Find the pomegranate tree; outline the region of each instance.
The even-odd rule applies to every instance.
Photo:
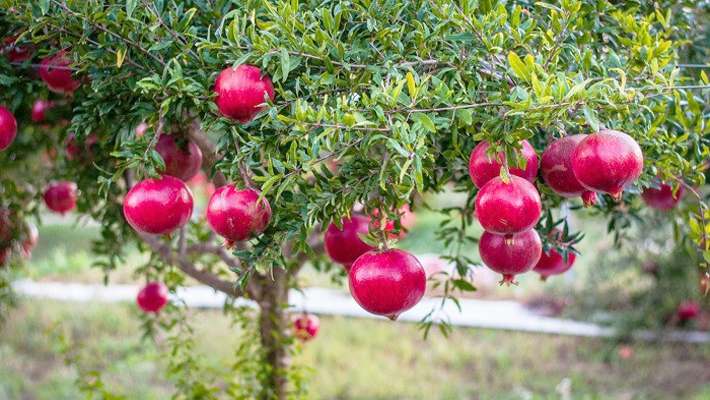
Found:
[[[236,242],[245,240],[252,236],[261,234],[268,226],[272,213],[270,205],[266,197],[259,201],[259,192],[253,189],[239,189],[234,185],[228,185],[219,188],[212,194],[207,207],[207,222],[216,233],[225,238],[225,246],[230,247]]]
[[[150,282],[143,287],[138,293],[136,301],[141,310],[147,313],[158,313],[168,302],[169,288],[161,282]]]
[[[307,313],[301,313],[293,316],[293,327],[292,332],[293,336],[302,341],[308,341],[316,337],[320,328],[320,323],[319,319],[316,315]]]
[[[499,177],[492,179],[481,188],[475,200],[475,211],[481,225],[486,231],[504,235],[512,235],[532,229],[540,218],[542,206],[539,193],[533,184],[522,178],[514,175],[509,177],[508,183]]]
[[[17,130],[17,123],[13,114],[6,108],[0,105],[0,151],[7,149],[14,140],[16,136]]]
[[[165,165],[165,170],[159,172],[173,176],[185,182],[193,178],[200,170],[202,163],[202,153],[198,146],[193,141],[188,139],[178,140],[172,135],[161,135],[156,145],[155,150],[160,154],[164,161]]]
[[[42,80],[47,86],[50,91],[58,93],[68,94],[72,94],[80,85],[78,81],[72,79],[73,62],[67,58],[67,51],[60,51],[53,55],[48,56],[41,61],[39,69],[40,76]]]
[[[583,186],[575,176],[572,167],[572,158],[577,146],[588,135],[578,134],[551,141],[542,154],[541,163],[541,170],[543,179],[549,188],[555,193],[564,197],[582,197],[584,205],[587,207],[597,203],[596,194]]]
[[[76,208],[77,192],[77,184],[73,182],[63,181],[51,182],[45,191],[43,197],[46,204],[49,209],[62,215],[66,215],[70,211]]]
[[[185,183],[178,179],[165,174],[161,179],[151,178],[137,183],[125,196],[123,210],[126,220],[136,231],[151,234],[167,234],[186,225],[192,214],[194,204],[192,193]]]
[[[501,170],[504,154],[500,152],[490,159],[487,153],[490,148],[490,144],[484,140],[476,146],[471,154],[468,165],[470,177],[476,187],[481,188],[489,181],[499,176]],[[527,140],[523,140],[520,153],[526,161],[526,165],[524,169],[510,167],[510,174],[518,176],[531,182],[535,180],[538,169],[538,157],[535,150]]]
[[[365,216],[353,214],[350,218],[344,218],[341,223],[342,228],[338,228],[336,224],[332,222],[328,225],[324,235],[324,248],[327,255],[334,261],[343,265],[348,270],[359,257],[367,252],[376,249],[361,240],[360,235],[367,235],[369,231],[370,218]]]
[[[642,199],[649,207],[660,210],[667,211],[673,209],[679,201],[685,189],[680,185],[675,193],[673,189],[669,184],[661,183],[658,188],[652,187],[644,188],[641,194]]]
[[[265,102],[265,95],[272,101],[274,100],[274,88],[270,78],[262,74],[261,70],[257,67],[249,65],[240,65],[235,68],[229,67],[223,70],[215,81],[214,90],[217,94],[215,101],[221,113],[225,116],[242,123],[250,122],[265,107],[258,107]]]
[[[542,254],[542,243],[538,233],[533,229],[521,233],[515,235],[513,241],[509,240],[505,236],[489,232],[484,232],[481,236],[479,243],[479,251],[481,259],[486,266],[495,272],[502,274],[503,278],[499,284],[518,284],[515,281],[515,276],[526,272],[534,268]]]

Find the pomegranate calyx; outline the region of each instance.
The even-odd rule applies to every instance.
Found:
[[[597,201],[597,196],[595,192],[591,191],[587,191],[583,192],[581,196],[583,203],[584,207],[590,207],[596,205],[598,200]]]
[[[509,286],[512,284],[517,286],[518,284],[519,283],[515,281],[515,275],[505,274],[504,273],[503,278],[499,283],[502,287],[503,284],[507,284],[505,285]]]

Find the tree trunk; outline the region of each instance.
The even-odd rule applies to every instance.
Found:
[[[260,308],[260,335],[265,357],[265,362],[268,366],[267,377],[264,383],[265,389],[262,395],[263,399],[272,399],[285,400],[287,396],[287,375],[291,362],[286,340],[286,329],[288,322],[285,307],[288,302],[288,281],[286,271],[279,268],[273,268],[273,280],[270,275],[262,278],[261,292],[258,301]]]

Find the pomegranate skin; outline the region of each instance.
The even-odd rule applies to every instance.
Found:
[[[470,177],[476,187],[481,188],[489,181],[499,176],[502,164],[498,161],[502,161],[504,154],[500,152],[489,162],[486,152],[490,148],[490,144],[486,140],[478,144],[472,152],[469,161],[469,169]],[[538,167],[538,157],[534,149],[527,140],[523,140],[521,154],[527,160],[526,169],[513,168],[509,168],[509,172],[513,175],[515,175],[527,180],[532,183],[536,178]]]
[[[156,145],[155,149],[161,156],[165,163],[165,169],[162,173],[173,176],[185,182],[195,177],[200,170],[202,162],[202,152],[194,141],[188,139],[185,148],[180,148],[172,135],[161,135]]]
[[[25,238],[21,244],[21,253],[23,257],[28,258],[31,256],[31,251],[35,248],[39,241],[39,233],[37,227],[32,222],[28,222],[24,224],[26,228],[25,234]]]
[[[235,69],[229,67],[223,70],[218,76],[215,82],[214,90],[217,94],[215,101],[221,113],[225,116],[243,123],[251,121],[264,107],[257,106],[265,102],[264,97],[265,92],[273,102],[275,93],[271,79],[267,76],[262,76],[261,70],[257,67],[249,65],[240,65]]]
[[[572,157],[572,166],[574,175],[583,186],[590,190],[611,194],[616,200],[620,199],[623,189],[632,184],[640,175],[643,169],[643,155],[639,146],[634,139],[625,133],[613,130],[601,130],[597,133],[590,134],[579,143]]]
[[[320,323],[319,319],[316,315],[303,313],[293,316],[293,335],[301,341],[308,341],[316,337],[320,329]]]
[[[550,253],[548,256],[544,251],[542,252],[539,260],[533,269],[533,270],[541,275],[541,280],[546,280],[549,276],[562,274],[569,270],[574,264],[576,257],[575,253],[568,253],[568,261],[566,264],[563,258],[555,249],[550,249]]]
[[[542,208],[540,195],[535,186],[525,179],[511,175],[509,183],[505,183],[500,177],[495,178],[488,182],[478,193],[475,203],[475,212],[482,227],[488,232],[504,235],[512,235],[532,229],[540,218]]]
[[[351,268],[349,275],[349,286],[352,296],[361,307],[371,313],[387,317],[392,320],[396,320],[401,313],[411,308],[421,300],[426,290],[426,279],[425,272],[421,264],[411,253],[398,249],[390,249],[383,251],[371,251],[360,256]]]
[[[331,222],[327,228],[324,235],[324,242],[325,250],[328,255],[333,261],[345,265],[347,270],[360,256],[369,251],[375,250],[375,248],[367,244],[360,239],[359,234],[365,235],[369,233],[369,228],[370,218],[360,215],[351,215],[351,219],[342,219],[342,229],[338,228],[335,223]]]
[[[260,193],[252,189],[238,189],[234,184],[218,188],[212,195],[207,206],[207,221],[214,231],[226,239],[226,246],[231,246],[234,242],[246,240],[253,234],[257,235],[262,233],[268,226],[272,213],[268,199],[263,198],[260,204],[256,204]]]
[[[53,102],[41,99],[37,99],[33,104],[31,111],[31,119],[33,123],[41,122],[46,120],[45,112],[53,107]]]
[[[479,253],[484,264],[490,269],[503,275],[503,279],[500,284],[517,284],[514,280],[515,275],[521,274],[533,269],[540,258],[542,254],[542,243],[537,231],[532,229],[516,235],[510,240],[502,235],[496,234],[489,232],[484,232],[481,237],[479,243]]]
[[[5,54],[9,62],[17,63],[21,63],[31,58],[32,56],[32,51],[29,47],[25,46],[19,46],[14,44],[19,36],[13,36],[5,39],[5,43],[8,45],[5,49]]]
[[[17,123],[13,114],[6,108],[0,105],[0,151],[7,149],[14,140],[16,136],[17,130]]]
[[[167,234],[187,224],[192,214],[194,205],[193,196],[189,188],[180,180],[171,176],[166,175],[159,179],[147,179],[138,183],[126,194],[123,206],[124,215],[129,225],[139,232],[151,234]]]
[[[156,313],[162,309],[168,302],[169,290],[166,285],[161,282],[150,282],[140,290],[137,296],[136,301],[141,310],[147,313],[149,312]]]
[[[577,146],[588,135],[576,134],[559,139],[551,142],[543,152],[541,159],[541,170],[543,179],[549,188],[555,193],[563,197],[569,198],[582,196],[586,206],[596,203],[596,194],[590,191],[581,184],[574,175],[572,167],[572,157]]]
[[[48,208],[53,211],[63,215],[76,208],[76,204],[77,196],[76,192],[78,188],[76,183],[72,182],[60,181],[62,182],[54,182],[50,183],[43,196],[45,202]]]
[[[678,306],[676,312],[677,315],[680,320],[685,321],[691,320],[697,317],[700,312],[700,307],[696,302],[690,301],[682,301]]]
[[[672,186],[665,184],[661,184],[659,188],[645,188],[641,194],[643,200],[650,208],[666,211],[673,209],[679,201],[684,191],[684,189],[681,185],[674,197]]]
[[[53,56],[49,56],[43,59],[40,63],[39,71],[41,79],[47,86],[50,91],[58,93],[72,94],[79,86],[79,82],[71,79],[72,70],[67,68],[71,67],[72,63],[66,56],[67,51],[60,51]]]

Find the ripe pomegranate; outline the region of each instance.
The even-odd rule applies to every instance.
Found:
[[[192,193],[185,183],[174,177],[166,175],[159,179],[146,179],[136,184],[126,195],[123,207],[124,215],[128,223],[138,232],[153,234],[168,234],[186,224],[191,217],[194,205]]]
[[[576,256],[574,253],[568,253],[568,259],[566,264],[563,258],[555,249],[550,249],[549,255],[543,251],[539,260],[533,269],[541,275],[541,280],[545,280],[550,276],[563,274],[573,266]]]
[[[169,288],[161,282],[150,282],[143,287],[139,292],[137,296],[137,304],[146,313],[151,312],[156,313],[162,309],[168,302]]]
[[[479,221],[485,230],[494,233],[505,235],[511,235],[532,229],[539,220],[541,213],[541,198],[535,186],[525,179],[513,175],[507,184],[501,177],[493,178],[480,190],[475,201],[475,211]]]
[[[25,225],[26,229],[25,233],[25,237],[21,244],[21,252],[23,257],[28,258],[31,256],[31,251],[35,248],[38,243],[39,239],[39,233],[37,228],[34,224],[30,222],[26,222]]]
[[[591,134],[578,143],[572,158],[572,166],[574,175],[583,186],[591,190],[609,193],[617,200],[621,197],[624,188],[632,184],[640,175],[643,169],[643,155],[639,146],[633,138],[622,132],[604,129],[596,133]]]
[[[51,182],[48,186],[43,195],[45,203],[50,210],[65,215],[76,207],[77,193],[77,184],[73,182],[61,181],[59,182]]]
[[[565,137],[551,142],[543,152],[541,160],[541,170],[543,179],[550,189],[558,195],[568,198],[582,196],[585,207],[591,206],[597,202],[596,195],[594,192],[587,189],[580,183],[574,175],[572,168],[572,157],[577,146],[588,135],[578,134]]]
[[[688,321],[694,319],[699,315],[700,311],[700,306],[696,302],[692,301],[682,301],[678,306],[676,312],[677,317],[682,321]]]
[[[362,255],[369,251],[375,250],[375,248],[367,244],[360,239],[359,234],[365,235],[369,233],[369,226],[370,218],[360,215],[351,215],[351,219],[342,219],[342,229],[338,228],[335,223],[331,222],[327,228],[324,235],[324,242],[325,250],[328,255],[333,261],[347,266],[346,270]]]
[[[16,136],[17,130],[17,123],[13,114],[6,108],[0,105],[0,151],[7,149],[14,140]]]
[[[416,305],[423,297],[426,287],[426,279],[425,272],[421,264],[412,254],[400,249],[391,249],[382,251],[370,251],[359,257],[353,265],[349,274],[349,285],[351,294],[359,305],[370,313],[387,317],[394,321],[400,314]]]
[[[45,110],[46,111],[50,109],[55,105],[52,101],[48,101],[41,99],[37,99],[33,104],[31,111],[31,119],[33,123],[41,122],[46,120]]]
[[[156,145],[155,149],[162,157],[165,163],[165,171],[161,171],[162,173],[173,176],[185,182],[193,178],[199,172],[202,162],[202,153],[200,149],[194,141],[187,139],[183,141],[176,141],[174,136],[170,135],[161,135]]]
[[[633,355],[633,351],[632,347],[628,346],[622,346],[618,349],[618,353],[621,359],[630,359]]]
[[[16,45],[16,43],[18,36],[16,35],[5,39],[5,42],[7,45],[4,50],[7,58],[9,62],[14,63],[21,63],[31,58],[32,56],[32,49],[27,46]]]
[[[65,147],[65,156],[70,161],[75,161],[82,163],[87,163],[93,159],[93,155],[92,146],[98,143],[98,139],[96,135],[92,133],[82,143],[78,143],[75,134],[71,133],[68,138]]]
[[[658,188],[645,188],[641,194],[643,201],[650,207],[655,209],[667,211],[675,207],[675,205],[679,202],[684,190],[683,186],[679,186],[678,190],[675,195],[671,186],[664,183]]]
[[[503,275],[503,277],[499,284],[517,284],[514,279],[516,275],[524,273],[530,270],[536,265],[542,254],[542,243],[538,233],[533,229],[515,235],[513,241],[508,240],[505,236],[485,231],[481,237],[479,243],[479,253],[484,264],[490,269]]]
[[[40,76],[42,80],[51,92],[70,94],[80,86],[79,82],[72,79],[72,68],[71,70],[72,61],[66,57],[67,51],[61,51],[53,55],[48,56],[41,61],[39,69]]]
[[[293,335],[301,341],[308,341],[316,337],[320,328],[320,323],[319,319],[316,315],[305,313],[304,313],[293,316]]]
[[[225,238],[225,245],[230,248],[234,242],[245,240],[251,236],[261,234],[268,226],[272,213],[270,205],[266,197],[258,204],[259,192],[252,189],[239,189],[234,185],[227,185],[217,189],[211,197],[207,207],[207,221],[214,231]]]
[[[487,152],[490,147],[489,142],[483,141],[476,146],[471,154],[469,161],[469,171],[471,179],[476,187],[481,188],[490,180],[499,176],[504,155],[501,151],[494,158],[489,161]],[[523,140],[521,153],[527,162],[525,169],[513,168],[509,168],[510,173],[532,182],[535,180],[538,168],[538,158],[534,149],[527,140]]]
[[[265,92],[270,99],[274,101],[274,88],[270,78],[266,75],[262,76],[261,70],[257,67],[249,65],[239,65],[236,69],[229,67],[223,70],[216,79],[214,90],[217,94],[215,101],[221,113],[225,116],[243,123],[251,121],[265,107],[257,107],[265,102],[264,96]]]

